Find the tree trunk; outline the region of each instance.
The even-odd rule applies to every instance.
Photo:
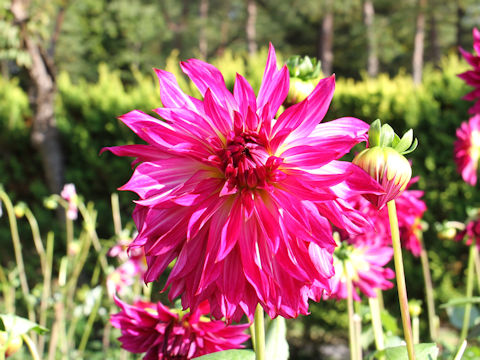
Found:
[[[254,0],[247,0],[247,18],[246,25],[247,47],[249,55],[253,55],[257,52],[256,33],[257,4]]]
[[[59,194],[64,183],[64,170],[61,149],[54,111],[54,106],[56,89],[55,84],[55,77],[47,59],[47,54],[42,52],[41,48],[28,34],[26,28],[26,22],[28,21],[27,2],[20,0],[12,0],[11,10],[17,24],[20,24],[22,43],[31,57],[32,63],[28,70],[29,77],[35,90],[33,123],[31,136],[31,140],[34,147],[39,153],[41,158],[44,175],[50,192]]]
[[[325,15],[322,22],[321,29],[321,64],[322,70],[325,76],[331,75],[333,68],[333,27],[334,23],[333,4],[332,0],[326,0],[326,4]]]
[[[456,30],[456,47],[458,50],[458,47],[462,47],[462,20],[465,14],[465,10],[462,3],[462,0],[457,0],[457,9]],[[460,53],[457,51],[458,56],[461,57]]]
[[[429,39],[430,45],[431,43],[430,59],[437,68],[440,62],[441,56],[440,46],[439,43],[437,25],[437,20],[435,12],[435,8],[433,3],[430,4],[429,20],[430,24]]]
[[[199,46],[200,56],[203,60],[207,60],[207,48],[208,44],[207,37],[207,22],[208,16],[209,0],[200,0],[200,21],[199,42]]]
[[[425,9],[427,0],[418,0],[418,9],[416,23],[416,29],[414,41],[414,49],[412,62],[413,74],[413,80],[416,85],[420,84],[422,80],[423,61],[424,47],[425,20]]]
[[[374,23],[374,16],[375,14],[373,2],[372,0],[365,0],[363,5],[364,15],[364,21],[366,29],[367,41],[367,51],[368,55],[367,62],[367,72],[369,77],[376,77],[378,74],[379,66],[377,52],[377,47],[375,34]]]

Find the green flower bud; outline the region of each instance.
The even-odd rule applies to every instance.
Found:
[[[412,174],[411,166],[409,162],[403,155],[412,151],[417,147],[417,139],[413,140],[413,131],[409,130],[402,138],[399,138],[388,124],[381,125],[380,120],[377,120],[371,124],[369,131],[369,147],[355,156],[353,163],[362,168],[384,188],[385,194],[380,195],[368,194],[364,194],[364,197],[372,203],[376,208],[381,209],[387,202],[396,198],[407,186],[411,178]]]
[[[421,308],[422,302],[419,300],[417,300],[413,299],[408,302],[408,306],[409,312],[412,317],[419,317],[422,311],[422,306]]]
[[[302,59],[299,55],[289,58],[286,63],[290,74],[290,85],[289,92],[285,101],[286,108],[287,107],[302,101],[312,92],[322,76],[320,62],[313,58],[306,56]]]

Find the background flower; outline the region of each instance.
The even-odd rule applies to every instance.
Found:
[[[473,68],[473,69],[460,74],[458,76],[463,79],[466,83],[475,89],[463,97],[463,99],[471,101],[475,101],[474,105],[469,109],[469,114],[476,114],[480,113],[480,32],[477,28],[473,28],[473,47],[476,55],[470,53],[461,48],[458,48],[465,59]]]
[[[121,308],[120,312],[111,316],[111,322],[113,326],[120,329],[122,334],[119,340],[122,344],[122,348],[134,353],[147,353],[142,359],[147,360],[177,359],[183,360],[223,350],[243,348],[242,343],[250,338],[244,331],[248,328],[249,324],[227,326],[223,321],[211,321],[203,316],[209,312],[208,303],[203,303],[193,312],[170,309],[160,303],[143,302],[139,301],[129,305],[115,298],[116,304]]]
[[[457,167],[458,172],[460,173],[464,181],[473,186],[476,185],[477,179],[478,162],[480,158],[480,114],[476,114],[467,121],[462,123],[460,127],[456,131],[457,138],[454,144],[454,157]]]
[[[203,300],[209,300],[213,317],[237,320],[245,313],[252,319],[256,305],[260,303],[272,318],[278,315],[290,317],[308,313],[308,297],[318,298],[324,289],[329,290],[329,278],[333,275],[332,254],[336,245],[332,237],[331,223],[350,232],[358,232],[370,224],[343,199],[357,194],[383,191],[371,177],[355,165],[337,160],[357,143],[366,139],[367,124],[355,118],[345,118],[319,124],[327,110],[334,92],[334,77],[323,79],[305,100],[287,109],[275,120],[275,116],[289,91],[289,75],[286,66],[278,70],[274,48],[270,46],[264,77],[257,96],[243,77],[237,74],[233,94],[227,90],[221,73],[211,65],[194,59],[181,63],[182,70],[188,75],[203,96],[202,101],[186,95],[180,90],[173,75],[165,71],[156,70],[160,83],[161,100],[164,106],[155,110],[165,121],[159,120],[139,111],[133,111],[119,118],[148,144],[105,148],[120,156],[134,156],[138,164],[131,179],[122,189],[136,192],[140,197],[133,215],[139,233],[130,248],[144,247],[148,266],[146,281],[155,281],[171,261],[177,259],[166,283],[170,300],[181,295],[183,307],[195,309]]]

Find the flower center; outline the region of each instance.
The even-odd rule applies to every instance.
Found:
[[[279,157],[270,156],[261,142],[257,133],[250,131],[244,131],[239,133],[231,134],[227,139],[226,147],[219,152],[219,156],[221,160],[221,167],[225,175],[229,192],[235,192],[242,189],[248,189],[263,188],[269,183],[278,181],[278,176],[281,172],[277,170],[282,161]]]
[[[480,131],[472,131],[471,135],[471,139],[470,156],[476,164],[479,160],[480,156]]]

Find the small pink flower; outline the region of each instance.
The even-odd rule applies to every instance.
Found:
[[[71,183],[67,184],[65,184],[62,190],[60,196],[68,202],[67,217],[72,220],[76,220],[78,216],[78,210],[76,202],[77,196],[76,192],[75,185]]]
[[[473,186],[476,185],[477,177],[478,164],[480,157],[480,113],[470,118],[467,122],[463,122],[456,132],[457,138],[454,144],[454,157],[457,165],[457,169],[461,175],[464,181]]]
[[[331,279],[331,290],[330,298],[343,299],[347,298],[347,279],[350,279],[354,288],[353,295],[354,300],[361,301],[358,291],[368,297],[376,297],[376,289],[386,290],[393,287],[393,283],[389,280],[394,278],[395,274],[393,270],[384,266],[391,260],[393,253],[393,249],[389,246],[384,246],[374,242],[364,243],[359,242],[350,244],[344,240],[334,253],[334,260],[335,274]]]
[[[466,83],[475,89],[469,93],[462,98],[469,101],[475,101],[474,105],[468,110],[470,114],[480,114],[480,32],[477,28],[473,28],[473,47],[476,53],[476,55],[470,53],[461,48],[459,49],[465,60],[474,68],[459,75],[458,76],[463,79]]]
[[[413,178],[402,193],[395,199],[402,246],[412,253],[415,256],[419,256],[422,248],[420,238],[422,229],[421,226],[421,220],[426,209],[426,204],[421,198],[423,195],[423,191],[415,190],[410,190],[409,187],[416,182],[419,178]],[[353,207],[363,213],[375,225],[373,230],[366,229],[363,233],[350,236],[350,242],[355,243],[374,243],[384,246],[391,246],[391,235],[390,226],[387,208],[383,208],[379,211],[369,202],[362,197],[358,196],[349,200]]]
[[[122,309],[119,313],[111,315],[111,322],[113,326],[120,329],[122,334],[119,340],[122,344],[122,348],[133,353],[146,353],[143,360],[165,360],[172,359],[185,360],[211,353],[224,350],[242,348],[244,343],[249,337],[245,332],[249,324],[227,326],[223,321],[211,321],[203,315],[209,312],[208,303],[203,303],[193,312],[170,309],[160,303],[143,302],[139,301],[131,305],[124,303],[115,296],[115,302]]]
[[[182,93],[172,73],[156,69],[160,84],[161,101],[165,107],[154,110],[165,122],[139,111],[133,111],[119,118],[148,144],[105,148],[117,155],[136,157],[137,166],[131,180],[121,189],[135,191],[139,196],[133,216],[139,233],[130,248],[144,248],[148,266],[146,281],[155,281],[172,261],[177,259],[164,288],[169,288],[169,300],[182,296],[183,307],[195,309],[205,300],[209,300],[213,317],[239,320],[244,313],[251,319],[259,302],[270,316],[296,317],[299,313],[307,314],[309,297],[315,298],[325,289],[329,289],[328,279],[333,275],[332,256],[335,247],[330,224],[357,233],[369,223],[344,200],[349,196],[368,192],[383,193],[383,189],[367,174],[355,165],[337,160],[359,142],[366,140],[367,124],[355,118],[344,118],[319,124],[326,113],[334,92],[334,77],[323,79],[306,99],[275,117],[289,90],[289,75],[286,66],[278,70],[274,47],[270,46],[264,77],[257,97],[245,78],[237,74],[233,94],[227,90],[221,73],[211,65],[195,59],[180,63],[182,68],[201,92],[203,101]]]
[[[480,250],[480,219],[477,218],[477,219],[469,221],[466,226],[464,230],[460,231],[455,237],[455,241],[461,241],[465,239],[467,245],[471,245],[474,241],[477,246]]]

